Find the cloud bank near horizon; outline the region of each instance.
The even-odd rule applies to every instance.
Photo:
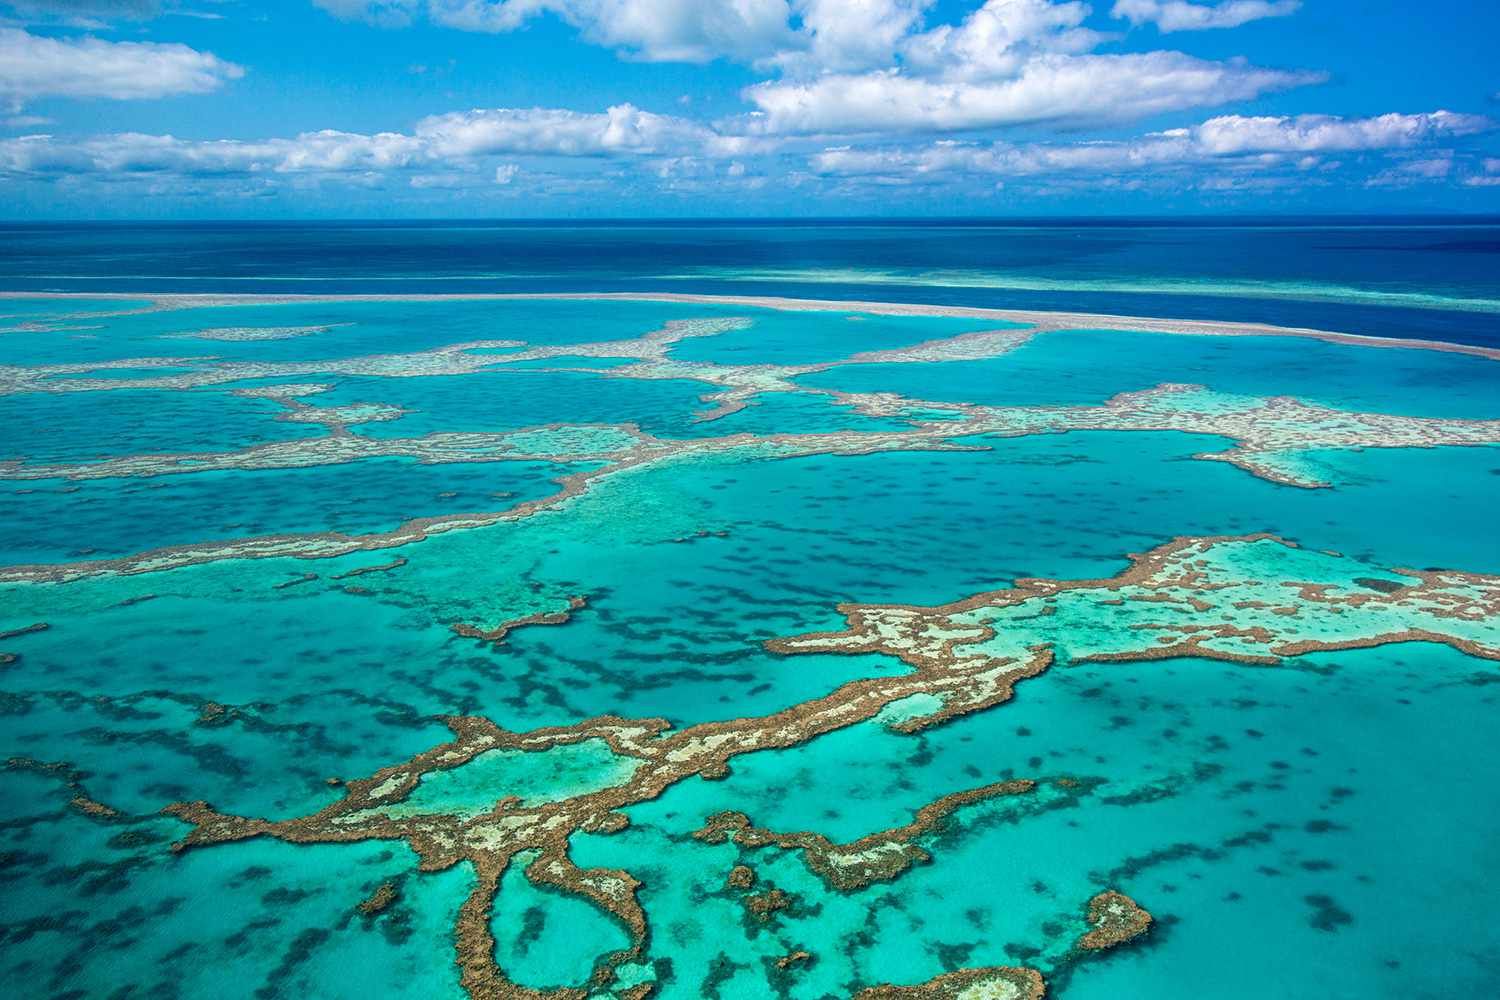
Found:
[[[1088,186],[1159,192],[1402,188],[1426,184],[1474,190],[1495,186],[1497,157],[1485,143],[1496,122],[1481,112],[1407,109],[1365,115],[1240,113],[1235,108],[1317,88],[1329,75],[1316,67],[1264,65],[1241,56],[1214,58],[1162,45],[1165,35],[1216,33],[1298,15],[1300,0],[1117,0],[1105,11],[1076,0],[984,0],[953,20],[935,21],[932,0],[315,0],[319,14],[396,34],[423,26],[480,35],[510,34],[553,22],[628,62],[739,66],[738,112],[692,115],[687,98],[668,111],[624,99],[583,107],[485,107],[426,115],[405,128],[367,132],[324,128],[277,136],[191,138],[141,128],[69,135],[32,107],[70,101],[147,102],[229,92],[254,68],[181,42],[103,39],[111,6],[84,0],[13,2],[19,21],[0,25],[0,98],[12,136],[0,139],[0,181],[14,188],[86,190],[179,190],[226,198],[339,188],[478,193],[487,198],[620,191],[723,196],[778,187],[806,197],[870,198],[892,190],[1022,194],[1039,198]],[[113,17],[138,25],[173,12],[150,0],[113,5]]]

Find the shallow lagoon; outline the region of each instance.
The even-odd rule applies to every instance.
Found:
[[[6,637],[0,753],[66,767],[8,767],[0,826],[6,878],[0,966],[37,996],[169,985],[179,996],[269,996],[460,996],[452,927],[475,876],[467,862],[425,873],[401,839],[310,845],[263,838],[174,854],[167,847],[190,827],[157,811],[173,801],[204,799],[226,813],[288,820],[340,801],[345,783],[403,763],[450,738],[441,716],[479,714],[512,731],[571,726],[590,716],[663,717],[674,727],[769,714],[908,667],[885,654],[778,656],[762,640],[842,626],[841,602],[942,604],[1025,577],[1100,579],[1170,538],[1273,532],[1313,549],[1343,552],[1354,576],[1406,565],[1500,573],[1493,447],[1314,452],[1334,487],[1299,489],[1193,456],[1231,443],[1196,433],[1082,431],[1011,438],[963,437],[952,452],[883,444],[864,453],[790,455],[757,446],[677,454],[593,479],[581,494],[525,517],[329,558],[214,558],[177,569],[5,584],[0,631],[50,626]],[[644,960],[661,996],[845,996],[875,982],[916,983],[958,966],[1035,964],[1059,997],[1449,994],[1486,997],[1496,981],[1485,870],[1494,864],[1487,735],[1494,723],[1493,664],[1448,648],[1411,643],[1309,655],[1264,668],[1189,658],[1112,664],[1064,662],[1018,686],[1015,700],[906,736],[864,721],[795,747],[736,756],[723,779],[689,778],[626,810],[627,829],[570,838],[575,863],[630,872],[652,930]],[[385,532],[408,518],[471,512],[498,492],[509,505],[549,494],[561,465],[369,459],[288,469],[6,482],[8,562],[57,562],[219,541],[230,526],[247,536]],[[1106,333],[1049,333],[993,359],[839,367],[803,380],[847,392],[896,392],[933,401],[1037,405],[1090,401],[1172,380],[1400,415],[1492,417],[1493,360],[1272,339]],[[858,432],[901,435],[910,423],[803,393],[770,393],[718,421],[697,421],[713,382],[486,369],[465,375],[305,375],[336,386],[309,404],[394,403],[413,412],[346,432],[382,439],[572,422],[634,422],[667,440]],[[673,319],[752,315],[732,307],[571,302],[387,309],[385,304],[237,307],[215,325],[311,326],[353,316],[354,326],[285,340],[233,343],[233,356],[273,362],[421,350],[494,337],[572,344],[640,336]],[[6,442],[22,465],[166,452],[230,451],[280,435],[311,439],[329,429],[274,419],[279,405],[219,388],[158,388],[0,395],[28,432]],[[937,797],[1010,777],[1080,780],[1074,793],[966,806],[922,843],[933,861],[850,894],[829,891],[793,851],[704,844],[690,836],[713,813],[732,808],[777,831],[812,830],[842,842],[901,825]],[[491,918],[495,960],[517,984],[540,989],[585,983],[597,957],[628,943],[620,924],[581,897],[528,883],[521,857],[504,876]],[[427,776],[395,812],[476,815],[509,794],[541,803],[620,784],[636,771],[586,741],[561,754],[487,757]],[[677,343],[669,357],[697,363],[813,363],[992,326],[905,317],[872,343],[841,313],[767,321],[767,357],[755,359],[755,327]],[[1085,899],[1106,887],[1130,893],[1157,918],[1151,934],[1123,950],[1081,960],[1071,949]],[[724,880],[739,858],[795,901],[761,922]],[[195,310],[98,320],[130,341],[205,321]],[[519,627],[495,642],[457,633],[566,611],[568,620]],[[31,364],[70,364],[72,342],[57,338]],[[358,905],[389,882],[395,901],[368,915]],[[83,792],[118,815],[87,815],[68,803]],[[801,948],[815,960],[781,970],[775,960]]]

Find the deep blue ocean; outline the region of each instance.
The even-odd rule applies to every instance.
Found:
[[[107,224],[0,224],[0,290],[283,293],[679,290],[708,293],[889,300],[1266,322],[1349,332],[1500,344],[1500,218],[1321,218],[974,221],[390,222]]]

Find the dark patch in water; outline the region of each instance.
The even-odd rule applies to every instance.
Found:
[[[315,949],[327,941],[332,936],[330,931],[319,928],[311,928],[303,931],[294,939],[276,968],[269,974],[265,983],[255,991],[255,995],[262,1000],[271,1000],[275,997],[286,995],[283,985],[290,979],[297,969],[308,961]]]
[[[1405,588],[1407,584],[1400,582],[1376,578],[1360,577],[1353,580],[1355,584],[1386,594],[1393,593]]]
[[[539,940],[546,924],[546,917],[545,912],[540,906],[532,906],[527,908],[523,914],[521,930],[517,937],[514,953],[519,956],[526,956],[532,944]]]
[[[1353,923],[1352,915],[1340,907],[1332,897],[1322,894],[1314,894],[1304,897],[1304,901],[1314,909],[1308,920],[1309,924],[1319,930],[1332,933],[1337,932],[1339,928]]]

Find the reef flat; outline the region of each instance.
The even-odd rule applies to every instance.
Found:
[[[1285,985],[1243,940],[1274,946],[1300,995],[1410,993],[1439,976],[1457,995],[1485,984],[1489,895],[1476,879],[1496,820],[1485,797],[1500,645],[1500,540],[1493,526],[1496,351],[1236,323],[657,293],[636,296],[131,296],[38,298],[0,344],[0,412],[14,428],[0,457],[0,640],[4,903],[0,966],[35,995],[171,989],[176,995],[349,996],[524,998],[1246,996]]]
[[[584,997],[588,990],[527,991],[497,968],[489,925],[500,878],[515,858],[530,855],[526,876],[534,884],[577,894],[622,923],[632,946],[602,958],[589,978],[594,987],[609,988],[624,974],[630,995],[660,974],[635,967],[647,941],[647,917],[636,896],[640,881],[622,869],[579,869],[569,856],[569,840],[576,832],[615,833],[629,824],[623,808],[659,797],[669,786],[690,778],[723,779],[730,761],[742,754],[789,748],[882,714],[892,731],[908,734],[1010,701],[1017,683],[1041,675],[1063,650],[1070,661],[1214,657],[1252,664],[1275,664],[1287,656],[1415,641],[1442,642],[1487,659],[1500,661],[1500,577],[1435,572],[1412,575],[1413,584],[1387,577],[1347,579],[1348,561],[1324,555],[1310,568],[1273,538],[1183,539],[1139,558],[1117,578],[1085,581],[1018,580],[1014,590],[984,595],[938,609],[845,607],[849,631],[770,640],[768,647],[779,654],[877,652],[895,657],[912,669],[908,674],[849,682],[828,695],[765,717],[706,723],[672,733],[668,720],[603,717],[568,726],[515,734],[477,716],[447,719],[457,739],[346,785],[344,798],[313,815],[275,822],[224,815],[204,802],[175,803],[164,810],[195,827],[174,850],[268,836],[302,844],[400,838],[413,846],[424,870],[442,870],[467,859],[479,877],[454,929],[464,986],[472,996]],[[921,808],[912,823],[838,846],[815,833],[777,834],[753,827],[742,813],[716,814],[693,836],[707,843],[798,848],[829,889],[846,893],[894,878],[931,855],[913,843],[957,808],[999,797],[1036,795],[1036,781],[1010,780],[946,796]],[[457,812],[392,812],[433,773],[458,773],[484,755],[503,750],[544,754],[585,741],[600,741],[631,766],[605,787],[531,804],[513,795],[482,799]],[[1090,900],[1081,949],[1098,951],[1142,934],[1151,917],[1128,897],[1114,892]],[[1076,610],[1057,596],[1104,591],[1111,609],[1135,602],[1148,610],[1097,616],[1098,599]],[[1049,614],[1046,630],[1016,623],[1037,617],[1039,603]],[[1079,637],[1101,634],[1104,650],[1077,647]],[[1021,608],[1012,621],[987,617],[993,609]],[[1271,573],[1271,580],[1249,579],[1246,570]]]
[[[116,560],[0,569],[0,579],[65,579],[97,572],[141,572],[223,558],[322,557],[403,544],[437,533],[518,518],[564,503],[603,477],[644,465],[716,455],[783,456],[980,447],[976,439],[1094,430],[1171,431],[1231,439],[1233,447],[1197,457],[1230,463],[1270,481],[1311,488],[1332,485],[1307,458],[1309,453],[1361,449],[1491,445],[1500,442],[1500,420],[1446,419],[1332,409],[1285,396],[1252,396],[1169,382],[1112,396],[1095,406],[999,406],[924,400],[890,392],[859,392],[817,387],[797,380],[806,376],[868,365],[949,365],[1000,358],[1025,345],[1038,331],[1025,328],[969,332],[807,364],[733,364],[675,359],[670,352],[685,341],[749,330],[753,320],[740,316],[668,321],[661,328],[631,338],[538,345],[516,340],[472,340],[421,352],[300,361],[229,361],[215,358],[137,357],[67,364],[0,367],[0,395],[148,390],[181,392],[227,386],[234,396],[262,399],[284,408],[277,420],[323,427],[325,435],[255,445],[236,451],[128,455],[67,465],[0,460],[0,480],[73,480],[339,465],[377,458],[409,459],[426,464],[519,461],[590,465],[590,470],[559,478],[554,496],[505,509],[460,512],[410,521],[380,535],[279,537],[173,547]],[[874,430],[855,419],[846,430],[749,432],[671,439],[648,433],[635,423],[585,425],[555,422],[504,432],[435,432],[414,437],[359,435],[350,428],[400,420],[410,410],[376,400],[319,406],[331,383],[294,381],[245,386],[246,382],[350,375],[372,380],[474,376],[521,371],[531,375],[588,373],[599,379],[703,384],[717,388],[698,397],[711,408],[691,415],[694,424],[723,420],[771,393],[820,396],[856,415],[887,420]],[[588,368],[590,358],[628,361],[603,369]],[[182,307],[177,299],[154,305]]]
[[[1432,350],[1500,359],[1500,349],[1421,338],[1374,337],[1351,333],[1257,323],[1172,319],[1102,314],[857,300],[660,292],[572,292],[568,293],[316,294],[224,294],[220,293],[112,294],[107,298],[141,303],[124,309],[117,306],[105,312],[83,310],[63,314],[68,318],[111,316],[141,312],[248,305],[302,305],[333,302],[396,302],[619,301],[737,305],[774,309],[841,313],[851,311],[879,315],[993,319],[1024,324],[1039,330],[1104,328],[1197,335],[1236,336],[1294,336],[1362,346]],[[92,301],[101,297],[87,293],[56,293],[0,291],[0,300]],[[293,331],[315,332],[314,328],[227,328],[231,334],[270,329],[282,337]],[[204,339],[242,339],[235,336],[209,337]],[[276,339],[252,334],[244,339]]]

